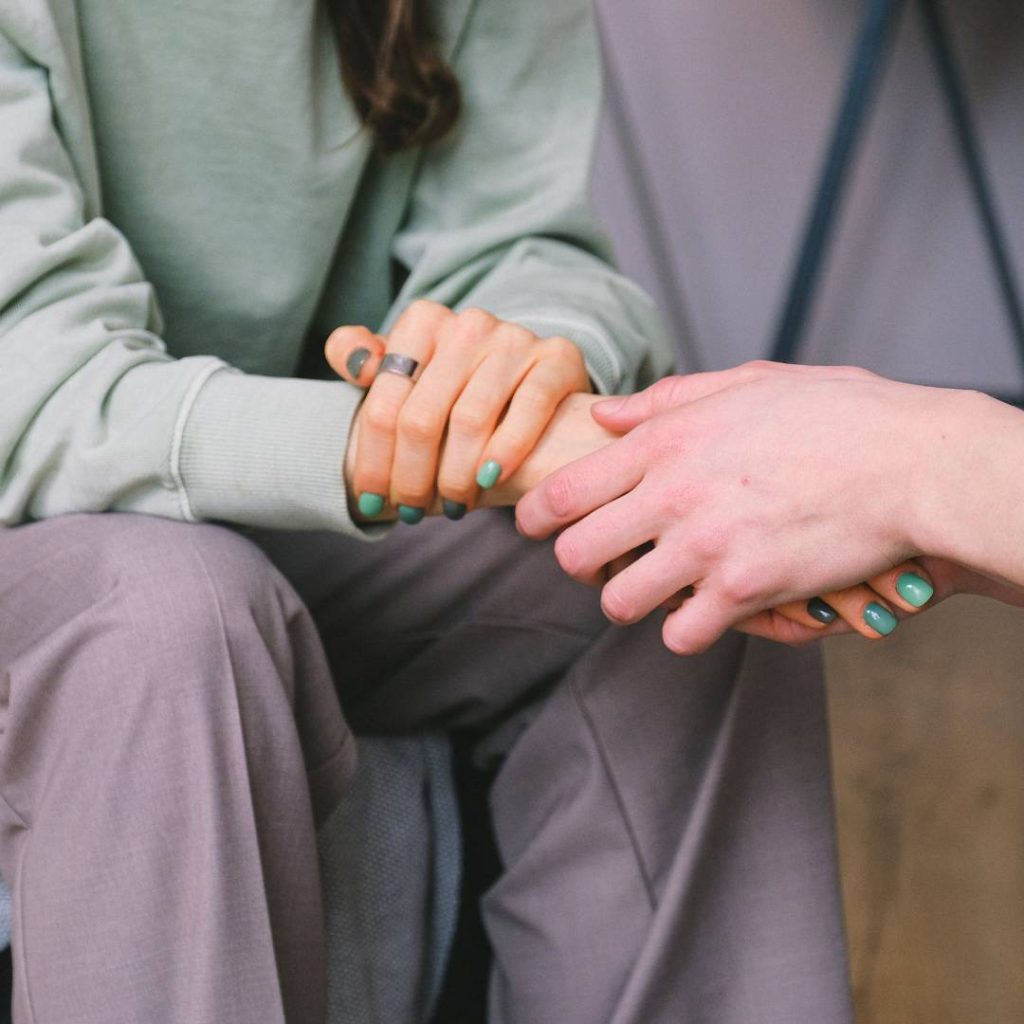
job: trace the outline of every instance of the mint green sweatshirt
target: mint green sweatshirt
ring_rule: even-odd
[[[342,89],[331,29],[317,0],[168,0],[0,0],[0,522],[7,525],[71,512],[134,511],[192,521],[209,519],[280,528],[323,528],[359,533],[348,515],[341,465],[360,392],[317,367],[300,379],[300,357],[339,324],[358,323],[385,331],[404,306],[422,296],[456,307],[479,306],[544,335],[563,334],[580,345],[597,388],[610,394],[645,384],[670,367],[670,351],[648,298],[611,269],[584,200],[600,93],[597,49],[588,0],[436,0],[435,20],[465,91],[465,113],[452,137],[421,152],[380,160]]]

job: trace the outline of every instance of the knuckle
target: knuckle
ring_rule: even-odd
[[[413,485],[395,488],[396,502],[416,508],[427,508],[433,500],[433,491],[429,487],[425,488],[421,485]]]
[[[677,485],[666,487],[658,497],[660,508],[660,520],[670,524],[691,516],[698,503],[692,488]],[[710,546],[715,539],[714,531],[694,526],[687,531],[686,538],[687,547],[694,553],[700,556],[714,553]]]
[[[766,373],[775,372],[783,368],[781,364],[765,359],[754,359],[741,364],[740,369],[751,374],[760,375]]]
[[[582,354],[578,346],[568,339],[561,336],[555,336],[547,339],[543,343],[549,354],[560,360],[582,363]]]
[[[550,478],[545,484],[547,501],[549,507],[556,516],[561,517],[570,515],[574,510],[577,496],[575,484],[567,474],[560,474]]]
[[[700,563],[704,565],[716,564],[724,547],[723,537],[718,529],[703,527],[689,532],[686,537],[686,546],[692,556]],[[680,516],[685,513],[675,512]]]
[[[670,399],[674,398],[678,389],[681,389],[684,384],[684,378],[680,376],[672,376],[663,378],[655,383],[649,390],[652,396],[658,398],[666,398]]]
[[[443,429],[443,419],[431,410],[418,406],[411,406],[407,404],[402,410],[398,417],[398,432],[410,441],[422,443],[429,443],[439,439]]]
[[[450,472],[443,472],[438,479],[438,492],[445,498],[469,505],[474,497],[474,485],[466,478],[461,478]]]
[[[504,347],[514,349],[529,348],[537,343],[536,336],[527,329],[517,324],[502,321],[498,321],[498,326],[495,332],[498,339]]]
[[[604,614],[610,621],[620,624],[627,624],[633,622],[636,617],[636,609],[634,604],[627,594],[623,593],[621,588],[617,588],[609,584],[603,589],[601,597],[601,607]]]
[[[524,384],[517,393],[516,402],[517,410],[530,417],[535,417],[547,413],[551,407],[552,401],[552,395],[546,387],[536,384]]]
[[[450,310],[438,303],[425,299],[417,299],[408,306],[402,316],[403,319],[408,318],[414,322],[419,322],[427,318],[434,319],[441,315],[450,314]]]
[[[530,453],[534,445],[534,437],[523,430],[508,430],[492,444],[488,446],[490,453],[488,457],[492,458],[511,473],[515,472]]]
[[[476,435],[484,432],[490,424],[491,416],[491,410],[485,403],[479,400],[470,400],[462,399],[453,409],[450,420],[453,430],[461,434],[469,434]]]
[[[829,368],[831,373],[863,380],[870,379],[876,376],[876,375],[862,367],[851,365],[842,365]]]
[[[703,652],[708,647],[689,632],[674,625],[670,618],[662,628],[662,638],[664,645],[670,652],[679,656],[692,656]]]
[[[718,588],[724,599],[731,605],[744,606],[754,601],[760,594],[761,588],[758,584],[758,576],[756,572],[748,567],[737,565],[729,565],[719,574]]]
[[[484,310],[477,307],[470,307],[457,314],[455,322],[455,336],[462,340],[475,340],[488,333],[493,329],[497,322],[496,318]]]
[[[566,573],[575,578],[582,575],[586,575],[588,564],[584,547],[578,543],[570,531],[562,534],[555,543],[555,555],[559,564]]]
[[[398,416],[398,412],[390,403],[368,400],[365,409],[365,422],[371,430],[380,433],[392,433],[395,428]]]

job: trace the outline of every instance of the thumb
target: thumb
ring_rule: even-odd
[[[386,349],[385,339],[362,326],[342,326],[333,331],[325,343],[325,356],[331,368],[345,380],[362,388],[368,388],[373,381]]]
[[[618,432],[625,432],[652,417],[679,405],[699,399],[723,389],[736,381],[730,377],[731,370],[698,374],[669,376],[658,381],[643,391],[621,398],[614,398],[594,404],[591,411],[596,421],[608,429]]]

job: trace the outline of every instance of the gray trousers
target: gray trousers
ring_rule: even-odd
[[[0,869],[14,893],[16,1023],[322,1022],[325,985],[322,913],[314,831],[352,775],[355,732],[400,733],[430,728],[471,729],[480,737],[479,754],[499,767],[491,805],[504,874],[484,899],[485,922],[495,951],[490,1020],[495,1024],[846,1024],[850,1019],[835,858],[826,721],[817,655],[731,637],[700,658],[679,659],[663,651],[657,620],[620,630],[602,619],[595,595],[561,575],[547,546],[522,542],[505,514],[478,513],[461,523],[427,522],[372,546],[326,534],[250,534],[131,516],[76,516],[0,531]]]

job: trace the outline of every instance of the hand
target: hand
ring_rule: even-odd
[[[917,523],[921,456],[958,406],[954,393],[898,384],[854,368],[817,368],[752,364],[723,373],[670,378],[627,400],[597,404],[594,415],[606,428],[631,431],[613,445],[553,475],[518,504],[521,531],[536,538],[568,525],[555,547],[561,565],[575,578],[594,583],[605,565],[645,545],[654,546],[603,587],[602,605],[614,622],[634,622],[680,592],[693,593],[665,619],[664,642],[679,654],[703,650],[729,627],[743,623],[752,631],[781,621],[776,612],[768,623],[754,615],[819,594],[833,595],[862,579],[875,580],[916,553],[912,524]],[[820,634],[820,629],[795,622],[789,637],[794,643]],[[942,401],[943,415],[936,416],[935,401]]]
[[[358,414],[358,440],[349,478],[364,515],[376,516],[390,503],[407,522],[416,522],[439,494],[446,512],[456,519],[477,503],[480,492],[508,481],[531,452],[566,395],[591,389],[580,349],[564,338],[541,339],[527,330],[475,309],[456,313],[440,305],[423,301],[414,303],[399,318],[387,340],[360,327],[341,327],[329,337],[325,351],[331,367],[351,382],[369,389]],[[421,370],[415,382],[397,375],[375,373],[385,352],[399,353],[418,360]]]
[[[808,602],[800,601],[762,612],[734,626],[738,631],[795,646],[799,646],[839,633],[857,632],[876,640],[880,634],[867,627],[863,613],[866,605],[873,602],[889,609],[899,621],[925,610],[956,594],[970,594],[998,600],[1004,603],[1024,607],[1024,588],[990,577],[946,559],[933,556],[922,556],[881,575],[868,583],[849,588],[839,595],[826,595],[824,600],[839,613],[832,626],[815,620],[807,613]],[[900,590],[899,581],[905,572],[911,572],[932,589],[932,598],[916,584],[914,589],[925,598],[920,605],[911,604]]]

